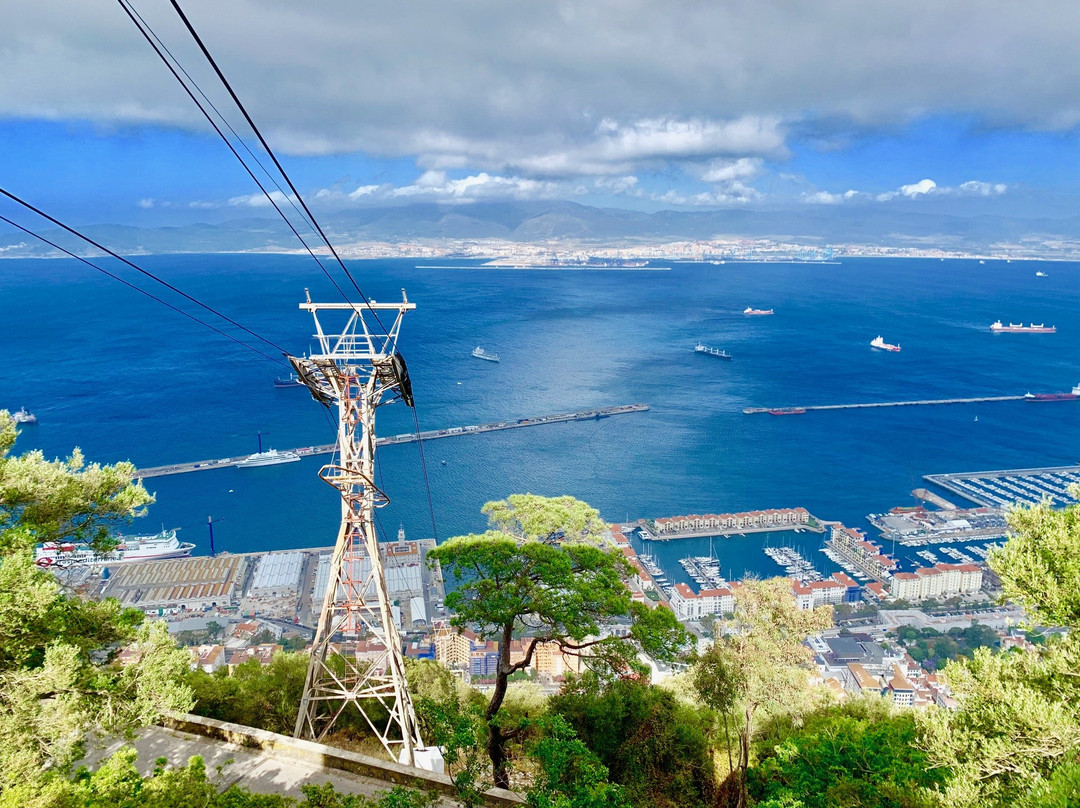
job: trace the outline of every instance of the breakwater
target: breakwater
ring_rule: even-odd
[[[401,434],[377,439],[377,446],[391,445],[467,435],[549,424],[598,419],[618,415],[648,411],[648,404],[631,404],[540,416],[421,432]],[[246,459],[248,455],[138,469],[136,476],[143,479],[162,476],[231,467]],[[329,454],[336,450],[336,443],[298,448],[290,450],[301,456]]]

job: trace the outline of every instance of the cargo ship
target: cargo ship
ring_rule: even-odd
[[[179,541],[176,528],[151,536],[119,537],[119,542],[114,549],[106,553],[98,553],[85,543],[63,542],[51,542],[38,545],[35,550],[35,563],[41,568],[58,567],[63,568],[79,566],[102,566],[120,563],[183,558],[189,557],[196,546],[192,543]]]
[[[746,315],[771,315],[775,313],[773,309],[764,310],[760,309],[755,309],[749,306],[742,312]]]
[[[990,325],[990,330],[995,333],[1056,333],[1056,327],[1033,323],[1027,326],[1020,324],[1010,324],[1006,326],[999,320]]]
[[[26,424],[30,425],[37,424],[38,420],[36,415],[22,407],[17,411],[11,414],[11,421],[16,424]]]
[[[471,352],[473,357],[487,361],[496,362],[500,361],[498,354],[486,352],[482,347],[478,346]]]
[[[724,350],[707,346],[699,342],[695,347],[695,352],[705,354],[727,360],[733,359],[731,358],[733,357]]]
[[[895,345],[884,342],[883,338],[880,335],[870,342],[871,347],[892,352],[899,352],[901,349],[899,345]]]
[[[777,408],[768,410],[768,414],[773,415],[787,415],[804,414],[807,410],[801,407],[789,407],[787,408]]]
[[[274,381],[274,388],[288,388],[300,386],[304,386],[303,382],[294,374],[292,374],[286,378],[277,377]]]
[[[1033,394],[1029,392],[1025,394],[1024,401],[1035,402],[1062,401],[1070,401],[1080,399],[1080,383],[1072,388],[1071,392],[1065,393]]]

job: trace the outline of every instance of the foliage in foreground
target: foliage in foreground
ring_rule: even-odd
[[[234,785],[221,792],[208,773],[201,757],[192,757],[186,766],[167,768],[164,757],[158,760],[154,770],[147,778],[141,775],[136,766],[137,755],[134,749],[125,748],[112,755],[94,773],[81,768],[73,779],[55,778],[42,788],[36,786],[22,787],[7,791],[0,798],[0,808],[431,808],[437,803],[437,796],[398,786],[377,798],[339,793],[330,783],[302,786],[303,800],[277,795],[258,794]]]
[[[945,780],[944,770],[928,768],[927,754],[918,747],[919,729],[911,712],[896,713],[884,700],[866,698],[815,711],[805,716],[798,725],[788,716],[777,717],[763,725],[755,743],[758,763],[748,771],[748,792],[760,805],[795,806],[802,808],[831,808],[835,806],[859,806],[863,808],[921,808],[936,805],[936,799],[929,790]]]
[[[511,675],[529,666],[540,643],[555,643],[563,653],[579,656],[585,664],[610,676],[641,668],[637,653],[644,651],[661,660],[672,659],[686,643],[685,631],[668,608],[650,608],[634,601],[624,581],[631,569],[620,552],[604,540],[605,526],[595,509],[571,497],[549,498],[520,493],[483,506],[494,529],[484,534],[453,537],[427,555],[455,580],[456,587],[446,598],[447,607],[454,613],[453,625],[474,630],[481,638],[498,641],[500,652],[495,687],[485,712],[488,728],[487,749],[496,786],[509,787],[507,745],[523,731],[499,719]],[[602,626],[615,618],[630,622],[627,637],[602,636]],[[510,643],[524,632],[525,657],[510,663]]]
[[[1011,511],[1008,521],[1016,533],[1001,550],[991,554],[988,561],[1002,582],[1005,596],[1023,603],[1033,622],[1067,627],[1068,636],[1052,638],[1035,650],[992,655],[987,648],[978,649],[970,660],[954,660],[944,670],[960,709],[931,711],[920,718],[926,726],[926,746],[932,765],[948,769],[952,776],[942,790],[946,804],[959,808],[1040,803],[1043,794],[1050,805],[1055,800],[1080,804],[1080,779],[1076,775],[1080,752],[1080,505],[1054,512],[1047,503]]]
[[[115,734],[152,722],[166,710],[187,710],[191,694],[181,681],[189,663],[186,651],[176,648],[163,623],[144,624],[140,610],[124,609],[114,600],[92,602],[65,591],[54,577],[40,570],[33,562],[32,547],[36,542],[81,539],[107,546],[110,528],[137,514],[151,498],[141,486],[132,482],[132,465],[86,466],[77,449],[68,460],[46,461],[39,451],[16,457],[10,455],[16,433],[5,412],[0,411],[0,799],[8,800],[11,789],[27,790],[32,794],[81,755],[85,733],[93,726]],[[111,655],[121,644],[132,645],[138,660],[124,668],[109,664]]]
[[[561,716],[608,770],[612,781],[624,787],[629,803],[639,807],[676,808],[711,805],[716,791],[707,735],[708,718],[692,707],[678,701],[672,693],[634,679],[620,679],[605,685],[595,675],[587,674],[550,699],[551,711]]]

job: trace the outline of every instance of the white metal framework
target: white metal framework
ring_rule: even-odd
[[[393,759],[408,765],[417,765],[417,751],[423,748],[411,699],[407,689],[400,637],[388,593],[374,522],[374,510],[390,501],[374,483],[375,407],[400,399],[412,406],[412,396],[407,371],[395,348],[404,313],[416,307],[408,302],[403,289],[401,303],[311,303],[310,294],[300,306],[314,317],[318,351],[305,358],[290,357],[291,363],[316,400],[338,409],[337,463],[322,467],[319,476],[342,493],[342,520],[334,551],[294,735],[321,741],[343,713],[355,706]],[[392,325],[384,333],[377,312],[396,312]],[[357,644],[364,639],[367,643],[363,661],[357,659]],[[373,658],[370,648],[382,646]],[[330,320],[344,324],[331,329]]]

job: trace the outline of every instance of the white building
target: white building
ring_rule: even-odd
[[[680,620],[698,620],[709,614],[720,615],[733,612],[735,607],[735,600],[731,591],[725,588],[704,590],[696,594],[686,583],[676,583],[669,599],[673,610]]]

